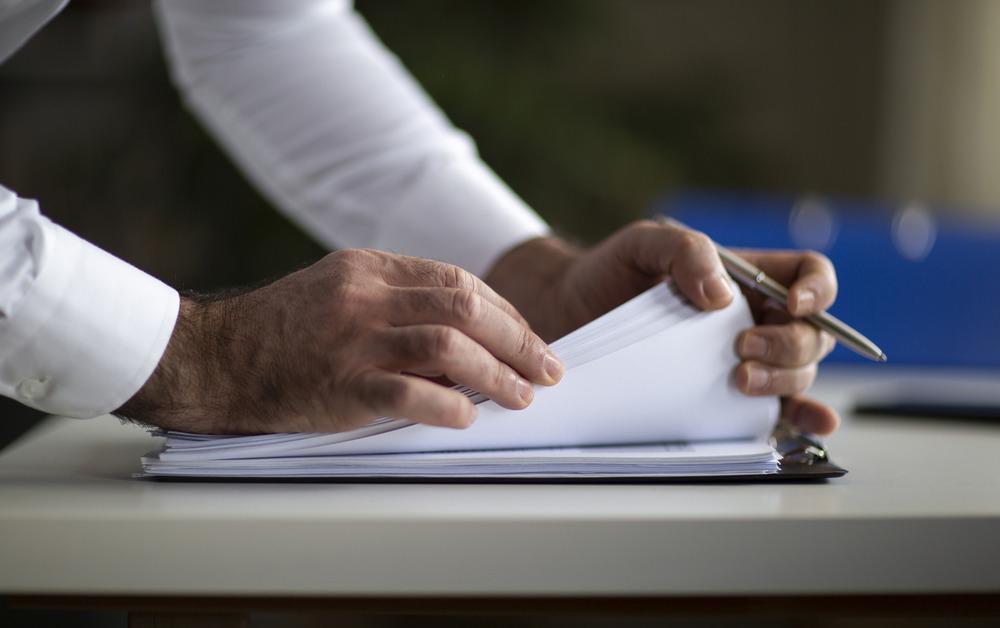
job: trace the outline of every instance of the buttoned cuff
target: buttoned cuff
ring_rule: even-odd
[[[179,296],[173,288],[43,218],[37,274],[9,319],[0,319],[0,393],[47,413],[83,418],[105,414],[123,405],[149,378],[166,348],[179,312]]]

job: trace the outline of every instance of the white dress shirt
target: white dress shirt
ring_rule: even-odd
[[[448,261],[482,274],[504,251],[525,240],[548,233],[546,225],[481,162],[471,141],[449,123],[392,55],[377,40],[349,3],[339,0],[157,0],[155,9],[175,81],[189,106],[263,193],[311,234],[329,247],[369,247]],[[119,407],[139,389],[153,371],[170,339],[180,300],[173,289],[50,222],[38,212],[38,205],[0,186],[0,393],[50,413],[81,417],[97,416]],[[24,21],[4,20],[4,3],[60,5],[62,0],[0,0],[0,51],[17,46],[27,36]]]

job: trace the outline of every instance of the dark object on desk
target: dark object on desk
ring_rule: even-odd
[[[875,384],[860,393],[854,400],[855,412],[859,415],[872,415],[905,418],[948,419],[1000,424],[1000,374],[984,371],[973,371],[947,373],[914,371],[901,374],[887,381]]]
[[[871,415],[897,417],[901,418],[954,419],[978,422],[1000,423],[1000,406],[994,405],[966,405],[942,403],[900,402],[894,403],[858,403],[853,410],[856,415]]]
[[[295,478],[253,477],[159,476],[144,478],[148,481],[166,482],[309,483],[412,484],[416,483],[449,484],[647,484],[733,483],[814,482],[845,476],[847,470],[833,463],[823,445],[806,436],[777,429],[771,443],[781,456],[781,468],[777,473],[732,475],[698,476],[667,475],[663,476],[617,474],[613,476],[595,477],[558,475],[550,477],[541,476],[521,477],[499,474],[476,476],[433,476],[381,477],[368,475],[328,477],[299,477]]]
[[[12,444],[42,422],[46,414],[23,405],[12,399],[0,396],[0,451]]]
[[[747,484],[770,483],[815,483],[844,476],[848,471],[831,462],[825,461],[812,464],[791,463],[777,473],[762,475],[698,476],[633,476],[621,475],[614,477],[507,477],[496,475],[475,477],[469,476],[450,478],[440,476],[387,478],[370,476],[317,478],[264,478],[242,477],[236,478],[210,477],[158,476],[143,479],[152,482],[249,483],[364,484],[543,484],[550,485],[573,484],[599,485],[668,484]]]
[[[779,473],[781,479],[792,480],[811,480],[841,477],[846,474],[847,470],[834,464],[830,459],[829,454],[824,445],[809,437],[789,429],[780,423],[776,428],[771,438],[772,446],[781,456],[781,469]]]

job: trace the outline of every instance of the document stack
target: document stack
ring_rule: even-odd
[[[375,480],[532,481],[753,477],[779,473],[779,457],[767,440],[778,414],[777,398],[744,396],[733,386],[733,368],[739,363],[734,347],[737,334],[753,324],[747,303],[740,293],[726,309],[704,313],[689,303],[670,284],[660,284],[552,344],[552,349],[566,364],[565,376],[557,386],[536,388],[534,401],[526,410],[509,411],[471,391],[465,391],[478,405],[478,420],[465,431],[434,427],[383,418],[362,429],[344,433],[295,433],[237,436],[158,432],[165,440],[161,448],[141,459],[145,477]]]

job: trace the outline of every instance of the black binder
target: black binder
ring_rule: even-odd
[[[152,481],[266,483],[413,484],[637,484],[746,483],[769,483],[778,482],[805,483],[820,482],[844,476],[847,470],[833,463],[825,447],[815,439],[779,426],[771,437],[771,443],[780,456],[780,469],[774,473],[735,474],[729,475],[686,475],[667,474],[660,476],[647,474],[639,475],[618,474],[600,475],[541,475],[523,476],[494,474],[496,475],[414,476],[379,477],[366,475],[326,477],[229,477],[157,476],[145,478]]]

